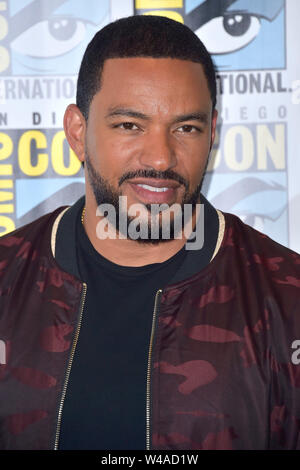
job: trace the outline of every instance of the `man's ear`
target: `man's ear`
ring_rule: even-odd
[[[214,109],[212,114],[211,129],[211,141],[210,150],[212,147],[214,142],[215,136],[216,126],[217,122],[218,112],[216,109]]]
[[[70,146],[77,156],[80,161],[83,162],[85,158],[85,142],[86,126],[86,122],[84,117],[78,107],[74,104],[70,104],[67,108],[65,112],[63,121],[65,134],[68,142]]]

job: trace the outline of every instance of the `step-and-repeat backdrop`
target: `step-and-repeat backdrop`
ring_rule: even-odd
[[[300,151],[300,62],[299,58],[300,30],[299,0],[50,0],[0,0],[0,235],[4,234],[61,205],[71,204],[84,193],[84,180],[81,165],[68,146],[62,128],[63,113],[67,105],[75,100],[77,74],[85,47],[97,30],[109,22],[124,16],[150,14],[167,16],[187,25],[201,38],[212,55],[217,68],[219,124],[211,159],[204,186],[204,192],[210,201],[219,209],[236,214],[247,223],[296,251],[300,251]]]

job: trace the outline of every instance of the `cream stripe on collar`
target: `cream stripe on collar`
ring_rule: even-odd
[[[218,237],[216,245],[215,250],[212,257],[210,261],[212,261],[218,252],[222,242],[224,236],[225,228],[225,220],[224,216],[222,212],[216,209],[217,211],[218,216],[219,220],[219,228]]]
[[[217,212],[219,220],[219,228],[217,241],[215,249],[212,257],[210,261],[212,261],[218,252],[222,242],[224,236],[225,228],[225,220],[224,216],[221,211],[217,210]],[[51,249],[54,259],[55,257],[56,237],[59,223],[61,219],[65,213],[69,208],[70,207],[67,207],[59,214],[55,220],[52,228],[51,239]]]
[[[51,239],[51,249],[54,259],[55,257],[56,237],[58,226],[61,219],[64,214],[69,208],[70,207],[67,207],[60,213],[59,214],[55,220],[52,228]]]

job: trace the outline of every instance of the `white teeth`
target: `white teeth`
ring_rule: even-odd
[[[166,187],[160,187],[162,188],[157,187],[153,187],[149,185],[143,184],[138,184],[138,186],[150,191],[157,192],[165,192],[170,188]]]

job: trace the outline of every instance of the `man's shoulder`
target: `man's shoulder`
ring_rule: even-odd
[[[277,271],[286,271],[287,275],[290,273],[297,274],[298,283],[300,288],[300,254],[281,244],[271,238],[267,235],[246,224],[238,216],[228,213],[223,213],[226,227],[223,244],[228,247],[234,247],[236,252],[247,259],[247,263],[258,265],[274,273]]]
[[[43,215],[31,222],[18,228],[15,230],[1,237],[0,238],[0,260],[7,256],[10,252],[12,256],[15,252],[18,253],[21,249],[22,251],[25,244],[27,247],[31,246],[35,249],[37,245],[42,245],[50,242],[53,223],[54,223],[57,217],[65,208],[65,206],[61,206],[53,211]]]
[[[276,241],[269,236],[262,232],[245,223],[237,216],[233,214],[229,213],[223,212],[224,217],[227,228],[229,231],[229,237],[234,236],[242,242],[246,243],[248,242],[253,248],[256,247],[258,249],[262,248],[269,251],[284,254],[288,256],[296,257],[300,259],[300,254],[287,247]]]

